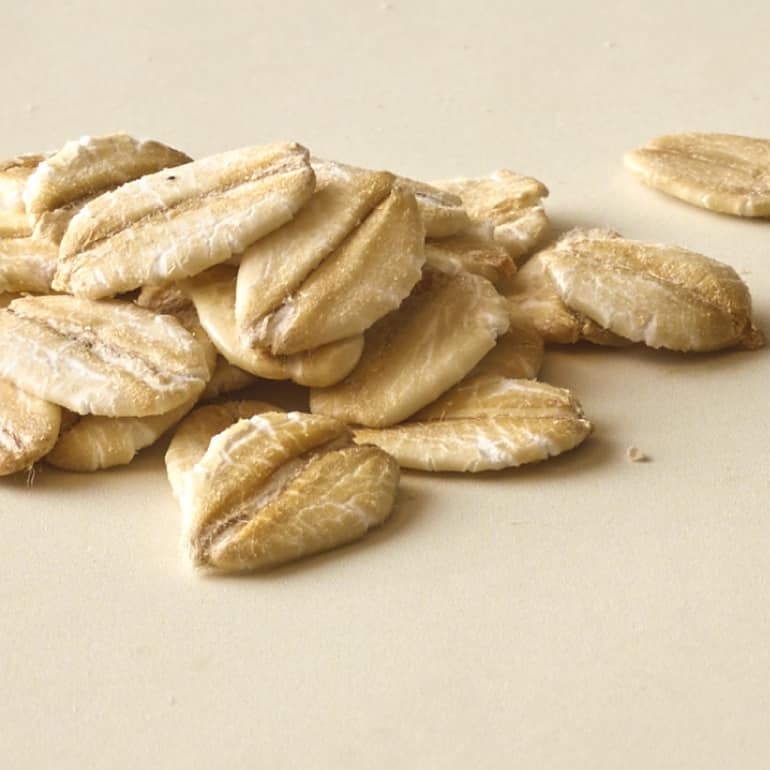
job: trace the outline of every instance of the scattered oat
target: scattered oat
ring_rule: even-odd
[[[722,213],[748,217],[770,217],[770,140],[720,133],[683,133],[658,137],[640,149],[627,153],[624,159],[626,168],[636,174],[646,184],[694,205]]]

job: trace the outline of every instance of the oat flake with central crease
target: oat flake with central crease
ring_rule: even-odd
[[[706,352],[733,346],[753,348],[763,345],[763,337],[752,323],[749,289],[730,266],[680,247],[627,240],[601,230],[583,231],[577,230],[567,234],[552,248],[540,255],[547,273],[553,281],[564,303],[572,309],[592,319],[602,327],[631,341],[642,342],[651,347],[681,351]]]
[[[591,434],[592,424],[585,419],[580,405],[569,391],[531,380],[517,380],[480,373],[464,381],[405,423],[386,429],[356,429],[356,442],[375,444],[394,456],[402,467],[431,471],[456,471],[475,472],[501,469],[544,460],[576,447]]]
[[[19,298],[0,312],[0,336],[5,340],[0,349],[0,377],[7,378],[27,392],[81,414],[91,413],[117,417],[142,416],[165,413],[201,393],[210,375],[209,365],[200,343],[172,316],[156,315],[131,303],[117,300],[99,302],[63,295]]]
[[[643,147],[626,154],[624,160],[626,168],[635,174],[647,185],[697,206],[722,213],[746,217],[770,217],[770,140],[729,134],[711,133],[683,133],[657,137]]]
[[[296,144],[279,144],[231,151],[142,177],[92,200],[72,219],[60,246],[58,269],[53,288],[89,298],[107,297],[149,284],[159,284],[193,275],[244,251],[252,243],[289,221],[313,193],[315,181],[306,149]]]
[[[364,352],[358,365],[347,378],[335,386],[310,391],[311,412],[331,415],[348,423],[379,427],[392,425],[405,419],[432,401],[467,375],[494,346],[497,338],[508,330],[511,319],[509,303],[497,293],[491,283],[479,276],[463,273],[452,276],[426,269],[424,278],[398,310],[382,319],[365,334]]]
[[[197,450],[191,448],[182,428],[172,441],[167,457],[170,479],[184,516],[184,539],[193,565],[228,571],[264,569],[358,539],[369,529],[383,522],[392,509],[399,477],[398,463],[377,447],[355,445],[347,427],[332,418],[295,412],[271,412],[260,413],[238,421],[212,436],[203,449],[205,433],[197,429]]]

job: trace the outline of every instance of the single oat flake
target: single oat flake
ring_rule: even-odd
[[[424,258],[424,231],[414,196],[397,186],[389,194],[337,248],[322,261],[281,305],[260,319],[249,335],[250,344],[267,348],[275,355],[290,355],[355,336],[363,332],[379,319],[399,306],[420,278]]]
[[[33,221],[43,213],[71,204],[85,197],[117,187],[127,182],[160,170],[190,162],[191,158],[184,153],[152,140],[137,140],[124,133],[97,137],[85,136],[77,140],[67,142],[59,151],[41,160],[27,181],[23,196],[27,212]]]
[[[635,174],[647,185],[697,206],[718,212],[746,217],[770,217],[770,140],[722,133],[680,133],[655,138],[642,148],[627,153],[624,158],[625,167]]]
[[[227,571],[264,569],[353,541],[384,521],[392,510],[399,477],[398,463],[377,447],[355,445],[347,426],[329,417],[299,413],[271,411],[241,419],[211,437],[204,447],[198,430],[196,449],[189,448],[182,427],[168,448],[171,461],[169,476],[184,516],[184,539],[193,565]]]
[[[394,176],[386,172],[367,171],[327,161],[313,160],[312,167],[316,177],[315,192],[292,221],[248,248],[241,257],[237,280],[236,315],[239,336],[247,346],[260,347],[260,341],[254,330],[262,319],[279,308],[298,291],[314,270],[318,268],[390,193]]]
[[[711,351],[729,347],[755,348],[763,344],[763,336],[752,324],[750,291],[732,267],[680,247],[631,241],[602,230],[583,231],[577,230],[566,235],[552,248],[540,254],[546,272],[553,281],[563,302],[571,309],[583,314],[604,328],[633,342],[643,342],[650,347],[686,351]]]
[[[0,377],[8,379],[27,392],[81,414],[89,413],[117,417],[143,416],[166,413],[201,393],[210,375],[209,365],[199,342],[172,316],[158,315],[127,302],[117,300],[100,302],[63,295],[19,298],[0,312],[0,336],[5,340],[0,349]]]
[[[196,397],[164,414],[142,417],[108,417],[93,415],[73,415],[63,427],[54,447],[45,457],[46,462],[62,470],[82,472],[91,472],[130,463],[140,450],[153,444],[184,417],[194,406]]]
[[[375,444],[394,456],[402,467],[431,471],[456,471],[475,472],[501,469],[544,460],[576,447],[592,432],[591,423],[585,419],[581,407],[569,391],[531,380],[519,380],[481,374],[467,379],[405,423],[386,429],[356,429],[355,441]]]

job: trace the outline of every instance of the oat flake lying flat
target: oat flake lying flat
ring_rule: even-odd
[[[684,133],[658,137],[640,149],[627,153],[624,159],[626,168],[636,174],[645,184],[700,207],[723,213],[747,217],[770,217],[770,140],[728,134],[710,133]]]
[[[354,446],[349,429],[333,418],[299,413],[266,412],[239,421],[212,437],[203,454],[188,471],[175,466],[176,484],[172,483],[184,517],[185,539],[193,564],[229,571],[251,570],[269,567],[353,541],[384,520],[392,509],[399,476],[397,463],[379,448]],[[177,433],[169,449],[170,456],[176,453],[175,445],[185,438]],[[187,462],[198,453],[186,451]]]
[[[61,422],[61,411],[60,407],[26,393],[7,380],[0,380],[0,476],[7,475],[30,468],[38,460],[46,454],[56,442]]]
[[[480,471],[501,469],[547,459],[577,446],[591,433],[592,426],[584,417],[581,407],[569,391],[531,380],[517,380],[487,375],[478,375],[453,388],[437,401],[405,423],[391,428],[379,430],[359,429],[355,431],[355,441],[375,444],[394,456],[402,467],[433,471]]]
[[[0,376],[14,382],[25,391],[81,414],[91,413],[109,416],[143,416],[168,412],[202,392],[210,374],[204,351],[192,335],[173,317],[156,315],[131,303],[114,300],[99,302],[63,296],[21,297],[0,312],[0,336],[5,340],[0,349]]]
[[[24,237],[32,234],[32,225],[27,214],[23,198],[24,191],[27,181],[41,162],[45,160],[47,156],[42,154],[28,154],[4,161],[0,161],[0,237]]]
[[[196,399],[192,399],[165,414],[143,417],[107,417],[94,415],[76,416],[63,428],[55,445],[45,458],[48,463],[62,470],[82,472],[90,472],[130,463],[139,451],[153,444],[184,417],[194,405]]]
[[[394,188],[385,200],[309,275],[300,288],[278,308],[263,318],[253,331],[252,340],[275,354],[289,355],[354,336],[366,330],[377,320],[400,305],[419,279],[424,261],[424,232],[414,197],[400,188]]]
[[[491,226],[493,238],[507,249],[513,259],[518,259],[532,252],[547,230],[550,224],[539,201],[548,195],[548,188],[536,179],[518,174],[506,169],[500,169],[488,177],[475,179],[459,178],[434,182],[435,186],[459,196],[471,220],[477,224],[487,224]]]
[[[586,316],[568,307],[564,302],[555,284],[545,270],[544,252],[540,252],[528,260],[513,278],[506,295],[513,305],[530,319],[546,344],[569,344],[584,340],[597,344],[616,347],[631,344],[628,340],[610,332]],[[605,231],[608,237],[616,237],[609,231]]]
[[[73,218],[62,241],[54,289],[98,299],[149,284],[159,284],[193,275],[244,251],[253,242],[289,221],[313,193],[314,178],[305,149],[295,144],[280,144],[232,151],[142,177],[94,199]]]
[[[57,249],[51,242],[30,237],[21,238],[0,238],[0,292],[31,292],[44,293],[49,292],[57,264]]]
[[[192,299],[203,327],[219,351],[228,361],[258,377],[277,380],[290,379],[299,384],[314,387],[325,387],[337,383],[350,373],[360,359],[363,349],[364,339],[362,334],[322,346],[318,348],[287,356],[275,356],[265,349],[246,347],[236,333],[235,313],[236,269],[226,266],[218,266],[182,283],[184,289]]]
[[[335,387],[311,390],[310,402],[311,412],[331,415],[348,423],[379,427],[389,426],[405,419],[461,380],[494,346],[497,338],[508,330],[510,322],[509,305],[486,279],[470,274],[448,275],[427,270],[425,277],[398,310],[382,319],[366,333],[364,352],[358,365],[348,377]]]
[[[254,338],[254,329],[265,316],[278,308],[301,287],[312,271],[318,267],[390,192],[393,177],[390,173],[366,171],[327,161],[313,160],[312,166],[316,176],[316,187],[312,197],[292,221],[248,248],[241,258],[237,284],[236,313],[239,335],[247,345],[259,347],[258,340]]]
[[[757,347],[762,344],[762,335],[751,325],[751,294],[732,267],[679,247],[645,243],[607,236],[601,231],[572,231],[541,256],[548,274],[553,280],[565,304],[622,337],[656,348],[663,347],[680,351],[710,351],[732,346]]]

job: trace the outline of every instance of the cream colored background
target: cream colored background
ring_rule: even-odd
[[[21,478],[0,481],[0,610],[0,766],[10,768],[592,768],[767,768],[770,764],[770,351],[697,356],[577,347],[549,352],[542,378],[575,389],[597,429],[584,448],[543,466],[480,477],[407,475],[393,521],[362,543],[258,578],[200,579],[189,574],[178,550],[179,519],[162,471],[160,447],[125,469],[84,477],[42,469],[29,489]],[[770,222],[743,221],[699,211],[642,187],[622,170],[621,153],[657,134],[690,128],[770,136],[768,3],[675,2],[343,2],[15,2],[4,0],[0,155],[57,147],[68,138],[120,129],[165,140],[197,156],[244,144],[296,138],[323,155],[426,177],[484,173],[502,165],[542,178],[553,191],[547,208],[557,226],[607,224],[632,237],[679,243],[734,264],[752,288],[759,323],[770,332]],[[624,452],[633,443],[653,457],[649,464],[630,464]]]

